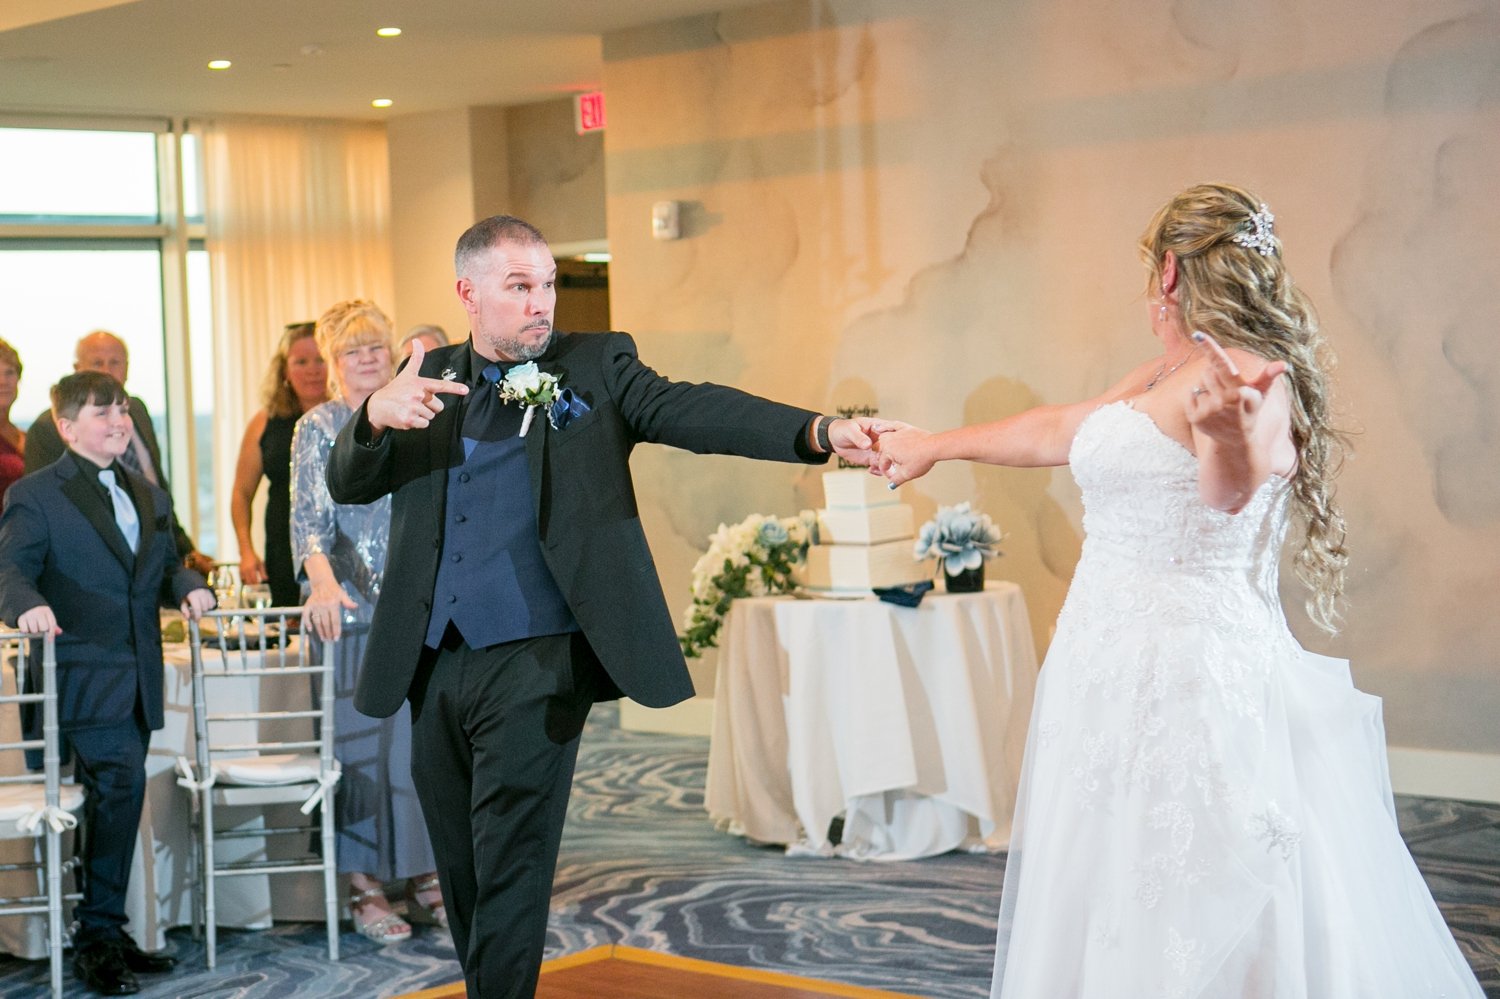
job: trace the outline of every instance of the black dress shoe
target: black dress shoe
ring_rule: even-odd
[[[114,943],[120,951],[127,966],[134,973],[162,973],[170,971],[176,966],[176,958],[164,952],[149,953],[141,950],[132,938],[122,933]]]
[[[79,946],[73,960],[74,973],[88,988],[102,995],[128,995],[140,992],[140,986],[135,976],[127,965],[122,950],[111,941],[84,944]]]

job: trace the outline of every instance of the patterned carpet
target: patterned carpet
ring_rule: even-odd
[[[707,740],[621,732],[613,705],[597,708],[585,735],[554,894],[548,957],[610,943],[943,999],[987,997],[1003,857],[957,854],[910,863],[866,864],[785,856],[713,831],[702,806]],[[216,972],[202,968],[202,949],[184,930],[171,933],[171,948],[183,963],[175,974],[145,978],[143,997],[243,997],[247,999],[393,996],[453,981],[459,976],[450,943],[442,933],[423,927],[405,944],[381,948],[348,931],[342,936],[343,961],[327,963],[319,927],[291,924],[263,932],[222,932]],[[1500,999],[1500,807],[1434,799],[1398,799],[1402,828],[1422,869],[1491,998]],[[9,999],[42,999],[46,994],[46,964],[0,957],[0,994]],[[69,995],[87,995],[69,977]]]

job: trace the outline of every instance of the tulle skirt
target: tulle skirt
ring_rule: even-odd
[[[1346,662],[1306,653],[1287,636],[1271,650],[1200,627],[1110,637],[1061,629],[1040,676],[1004,882],[992,996],[998,999],[1408,999],[1483,995],[1398,833],[1387,769],[1380,701],[1353,688]]]

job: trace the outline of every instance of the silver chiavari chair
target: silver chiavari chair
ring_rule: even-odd
[[[297,634],[302,608],[219,609],[190,624],[195,759],[179,759],[180,784],[192,794],[195,832],[194,928],[204,927],[208,968],[216,965],[215,884],[218,878],[316,871],[322,873],[329,959],[338,960],[339,906],[336,881],[333,799],[340,772],[333,755],[334,711],[333,643],[323,643],[317,660],[310,657],[310,643]],[[263,856],[227,861],[215,852],[223,840],[317,835],[322,851],[284,860]],[[308,823],[281,827],[215,826],[216,810],[272,806],[297,803]],[[274,693],[279,703],[307,705],[286,710],[252,710]],[[271,691],[272,685],[297,684],[292,691]],[[315,700],[307,693],[309,686],[319,692]]]
[[[56,664],[53,636],[0,630],[0,661],[13,669],[0,694],[0,710],[15,717],[2,719],[4,732],[17,732],[18,740],[0,742],[0,751],[41,752],[42,771],[28,773],[24,767],[0,769],[0,840],[43,840],[42,859],[0,864],[0,872],[10,884],[27,884],[30,890],[14,897],[0,897],[0,915],[46,914],[52,996],[63,996],[63,902],[80,900],[82,894],[63,892],[63,876],[77,866],[76,858],[62,859],[62,833],[77,826],[77,814],[84,802],[83,788],[62,784],[56,685]],[[23,738],[22,705],[41,710],[41,739]],[[40,663],[36,661],[34,649],[40,639]]]

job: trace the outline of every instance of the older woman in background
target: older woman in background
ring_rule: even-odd
[[[451,341],[443,328],[432,324],[424,324],[415,326],[407,332],[400,342],[398,351],[400,360],[404,360],[411,355],[414,343],[421,341],[425,350],[430,351],[438,347],[449,345]]]
[[[0,338],[0,503],[11,484],[18,480],[24,473],[24,455],[26,434],[11,422],[10,411],[17,398],[22,366],[18,353],[8,342]]]
[[[373,719],[354,710],[353,694],[387,558],[390,510],[388,497],[367,505],[338,505],[331,500],[324,480],[329,453],[340,429],[370,394],[390,381],[392,371],[391,326],[383,312],[369,301],[351,300],[334,305],[316,322],[316,344],[332,375],[334,396],[298,419],[293,441],[292,532],[293,556],[309,583],[304,627],[324,641],[337,640],[336,673],[335,751],[344,773],[336,794],[339,871],[350,874],[350,909],[358,931],[381,944],[403,941],[411,935],[411,925],[394,912],[382,885],[408,878],[409,914],[424,913],[446,926],[433,853],[411,776],[411,726],[408,708],[386,719]]]
[[[264,407],[252,417],[241,444],[231,499],[231,514],[240,552],[240,579],[248,585],[269,582],[273,606],[281,607],[300,604],[300,591],[293,566],[290,537],[291,446],[294,426],[299,416],[328,399],[328,370],[314,339],[315,323],[307,322],[287,324],[268,370],[263,389]],[[263,477],[270,483],[265,514],[265,561],[256,551],[251,528],[252,503]]]

